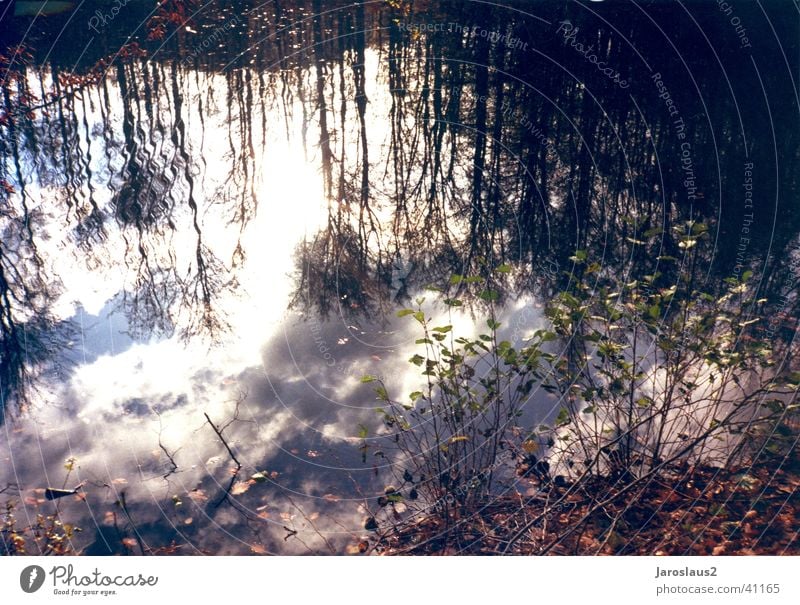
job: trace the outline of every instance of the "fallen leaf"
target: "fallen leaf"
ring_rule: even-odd
[[[255,544],[251,544],[250,546],[250,550],[254,553],[256,554],[263,555],[267,553],[266,549],[261,545]]]
[[[249,490],[251,485],[250,482],[239,481],[234,484],[231,490],[231,494],[235,496],[243,494]]]
[[[188,492],[188,496],[194,501],[198,503],[207,501],[208,497],[203,489],[196,489]]]
[[[526,453],[531,454],[535,453],[538,449],[538,443],[532,440],[527,440],[522,443],[522,448]]]

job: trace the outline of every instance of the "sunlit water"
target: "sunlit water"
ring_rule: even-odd
[[[609,57],[635,82],[636,105],[558,39],[559,13],[480,7],[404,16],[385,10],[331,9],[317,30],[306,6],[289,16],[251,11],[244,20],[224,13],[233,24],[215,50],[195,51],[220,22],[211,11],[145,58],[121,57],[100,80],[76,82],[75,90],[22,126],[4,152],[4,179],[14,187],[1,222],[5,241],[20,248],[50,288],[46,302],[14,310],[22,332],[34,334],[30,318],[46,312],[47,326],[34,332],[50,359],[35,357],[20,384],[3,387],[9,408],[0,442],[0,485],[14,485],[22,499],[15,515],[26,524],[57,504],[64,518],[84,528],[74,544],[90,553],[123,552],[122,538],[136,537],[154,548],[177,544],[181,553],[339,552],[363,535],[364,506],[385,488],[387,462],[378,455],[363,459],[358,447],[362,424],[374,436],[379,428],[374,391],[360,377],[378,375],[398,398],[420,386],[419,368],[406,362],[418,349],[419,325],[394,313],[424,296],[424,308],[458,335],[473,336],[485,330],[486,308],[476,303],[448,314],[428,286],[443,286],[453,274],[475,274],[506,261],[515,266],[497,309],[503,336],[518,344],[543,324],[542,305],[554,284],[570,274],[573,250],[587,247],[620,276],[660,269],[653,254],[636,247],[637,232],[690,217],[708,219],[715,229],[705,271],[710,285],[736,268],[737,247],[726,242],[741,230],[741,197],[725,206],[724,195],[739,188],[746,147],[729,121],[736,93],[706,103],[707,94],[733,70],[731,61],[695,94],[679,54],[653,48],[642,33],[637,46],[667,76],[686,120],[693,124],[692,150],[702,195],[687,190],[675,125],[635,54],[593,16],[576,12],[585,33],[604,31]],[[524,55],[480,36],[433,35],[430,48],[419,35],[390,29],[391,19],[482,24],[488,30],[509,27],[543,46]],[[786,219],[778,236],[768,235],[782,206],[762,211],[747,255],[778,293],[785,269],[764,251],[792,250],[797,214]],[[33,91],[54,91],[53,78],[72,70],[51,55],[24,76]],[[777,168],[762,125],[748,136],[762,176]],[[551,417],[558,403],[538,391],[525,403],[524,425]],[[43,489],[81,484],[84,494],[46,502]],[[760,181],[761,198],[769,200],[792,171]],[[740,107],[749,128],[765,110],[754,101]],[[219,429],[243,469],[234,477],[235,461],[214,429]],[[131,14],[115,23],[133,30],[140,24]],[[679,255],[667,236],[659,252]],[[646,18],[613,16],[645,28]],[[754,76],[741,67],[735,85]]]

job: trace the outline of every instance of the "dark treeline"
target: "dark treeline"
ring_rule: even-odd
[[[698,287],[716,291],[722,278],[753,272],[770,302],[792,318],[794,267],[788,260],[797,244],[798,96],[789,73],[797,73],[797,37],[788,7],[735,5],[753,47],[743,47],[728,18],[713,5],[580,6],[446,2],[185,2],[171,1],[152,14],[133,2],[98,33],[84,30],[96,7],[87,5],[69,21],[64,15],[36,21],[21,53],[13,45],[4,52],[0,122],[0,255],[1,381],[4,400],[20,389],[26,370],[39,366],[56,341],[47,335],[60,323],[48,308],[64,284],[46,268],[35,241],[45,214],[59,214],[88,270],[111,261],[125,267],[131,287],[120,297],[133,333],[219,336],[226,328],[224,311],[215,304],[221,290],[232,289],[246,249],[222,259],[204,240],[202,213],[212,204],[242,231],[256,213],[258,161],[271,130],[285,128],[301,114],[303,145],[318,162],[328,206],[327,226],[298,245],[294,306],[324,315],[344,308],[354,315],[383,313],[428,284],[440,284],[454,274],[479,274],[503,262],[518,267],[504,294],[550,294],[568,281],[576,249],[591,249],[609,272],[634,278],[660,271],[662,283],[672,283],[678,271],[696,272]],[[684,267],[681,241],[690,220],[708,225],[699,264]],[[224,149],[224,177],[207,180],[207,149]],[[180,267],[173,244],[179,234],[192,236],[191,261]],[[111,258],[104,244],[113,230],[123,236],[122,256]],[[4,31],[10,42],[31,23],[21,20]],[[752,171],[752,203],[745,196],[746,169]],[[75,36],[54,52],[57,34]],[[222,115],[225,132],[208,124]],[[83,40],[92,42],[78,63]]]

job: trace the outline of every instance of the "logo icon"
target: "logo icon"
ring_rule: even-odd
[[[45,572],[43,568],[37,565],[30,565],[23,569],[20,575],[20,585],[23,591],[27,593],[33,593],[40,589],[44,582],[45,578]]]

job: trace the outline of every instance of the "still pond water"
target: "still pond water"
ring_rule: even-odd
[[[372,385],[360,382],[365,374],[383,377],[393,395],[408,394],[420,385],[419,369],[407,361],[417,350],[418,329],[395,313],[422,295],[431,314],[444,313],[428,286],[445,284],[452,274],[479,275],[504,263],[512,267],[497,305],[506,338],[518,343],[542,324],[542,303],[568,279],[575,250],[589,250],[610,271],[633,279],[653,272],[685,272],[675,228],[692,219],[710,225],[697,269],[711,291],[732,275],[752,271],[763,295],[784,313],[772,329],[793,333],[798,242],[798,26],[792,4],[731,3],[736,14],[724,14],[715,3],[567,3],[399,2],[244,1],[168,2],[153,13],[148,2],[133,0],[112,12],[110,2],[62,3],[47,16],[18,1],[15,17],[3,6],[0,42],[25,48],[4,53],[0,115],[0,434],[0,490],[19,502],[15,515],[26,524],[57,507],[63,519],[83,528],[73,545],[91,555],[174,547],[182,554],[343,552],[363,535],[364,502],[372,502],[386,485],[386,459],[359,451],[363,426],[373,435],[379,427]],[[472,300],[451,320],[456,334],[475,335],[484,325],[486,308]],[[557,402],[535,393],[526,404],[524,424],[551,417]],[[82,495],[46,501],[43,489],[82,483]],[[509,481],[501,489],[526,489]]]

